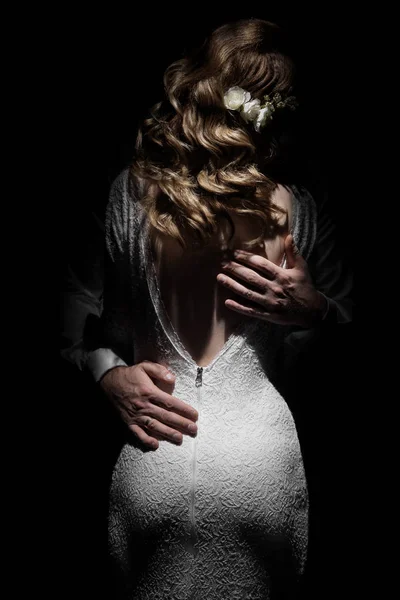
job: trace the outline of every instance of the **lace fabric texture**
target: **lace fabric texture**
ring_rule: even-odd
[[[272,383],[276,353],[287,330],[257,320],[245,319],[229,338],[222,349],[209,365],[200,369],[183,346],[167,315],[161,298],[151,254],[146,218],[139,203],[141,187],[130,188],[124,173],[114,186],[108,217],[107,242],[111,255],[125,256],[126,277],[129,282],[129,298],[120,306],[112,307],[105,319],[110,337],[122,346],[131,347],[136,361],[149,360],[168,365],[176,375],[174,395],[196,408],[199,414],[197,438],[185,436],[181,447],[162,441],[156,452],[145,452],[138,442],[124,445],[115,465],[110,492],[109,525],[109,550],[115,569],[119,598],[144,600],[235,599],[268,599],[293,597],[296,582],[305,565],[308,533],[308,501],[306,479],[294,420],[287,404]],[[308,193],[293,187],[295,201],[292,232],[299,250],[306,259],[315,239],[315,205]]]

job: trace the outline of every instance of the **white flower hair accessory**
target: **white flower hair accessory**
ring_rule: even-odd
[[[290,96],[283,100],[281,94],[276,93],[271,97],[267,95],[263,97],[265,101],[262,105],[260,99],[251,99],[251,94],[238,86],[233,86],[224,95],[224,105],[229,110],[239,111],[242,118],[248,123],[253,123],[254,128],[258,133],[273,117],[273,113],[278,109],[287,107],[292,110],[296,109],[298,105],[295,96]]]

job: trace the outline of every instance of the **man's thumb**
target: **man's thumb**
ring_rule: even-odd
[[[285,240],[285,250],[287,261],[287,268],[293,268],[303,261],[298,249],[291,234],[289,234]]]

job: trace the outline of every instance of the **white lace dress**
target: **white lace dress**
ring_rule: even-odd
[[[157,452],[146,452],[132,440],[124,445],[115,465],[110,492],[109,523],[109,547],[116,579],[115,599],[160,600],[229,600],[292,598],[296,580],[303,570],[307,551],[308,509],[307,486],[295,423],[286,402],[271,383],[276,354],[284,329],[248,318],[235,330],[211,364],[200,369],[184,348],[166,313],[161,297],[151,251],[146,218],[138,201],[141,191],[139,184],[131,186],[124,172],[114,185],[107,213],[106,232],[111,275],[105,286],[103,322],[109,346],[127,363],[149,360],[169,365],[176,376],[174,395],[196,408],[199,414],[197,438],[185,436],[181,447],[162,441]],[[307,258],[315,241],[315,205],[308,193],[292,188],[295,196],[292,232],[302,255]]]

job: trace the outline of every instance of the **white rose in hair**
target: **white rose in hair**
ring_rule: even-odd
[[[234,86],[227,91],[224,95],[224,103],[226,108],[232,110],[237,110],[241,108],[243,104],[249,101],[251,97],[250,93],[237,86]]]
[[[255,99],[245,103],[241,111],[241,115],[243,119],[247,122],[252,122],[256,120],[259,114],[260,110],[260,99]]]
[[[266,107],[261,108],[258,114],[256,122],[254,126],[255,129],[258,133],[262,127],[264,127],[267,121],[272,118],[272,112],[270,107],[266,105]]]

